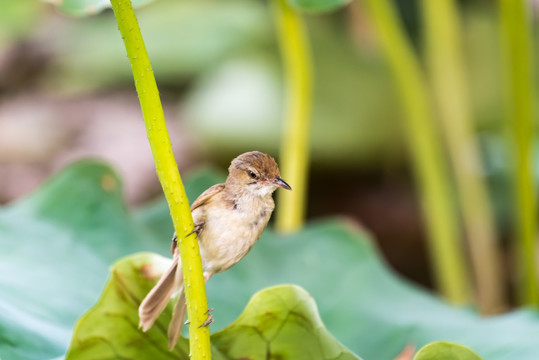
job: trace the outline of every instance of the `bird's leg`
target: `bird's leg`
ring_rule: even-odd
[[[214,319],[211,313],[214,309],[215,308],[210,308],[204,313],[208,315],[207,319],[203,322],[203,324],[198,327],[206,327],[210,325],[210,324],[214,322]],[[206,284],[207,282],[212,275],[212,273],[204,273],[204,278]]]
[[[214,309],[215,308],[209,308],[206,312],[205,314],[209,315],[208,316],[206,320],[199,326],[199,328],[208,326],[215,321],[211,313]],[[211,273],[204,273],[204,280],[206,284],[207,282],[212,275]],[[184,325],[187,325],[191,322],[188,320],[187,319],[184,323]]]

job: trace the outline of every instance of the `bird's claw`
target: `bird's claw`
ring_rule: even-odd
[[[197,224],[191,232],[186,235],[186,237],[187,237],[193,234],[193,233],[197,233],[198,236],[202,230],[203,225],[201,224]]]
[[[174,234],[172,239],[171,248],[171,254],[174,255],[176,250],[178,246],[177,241],[178,241],[176,232]],[[197,224],[192,231],[185,236],[186,238],[196,232],[197,236],[201,233],[203,228],[203,224]]]
[[[213,308],[209,308],[206,312],[207,313],[204,313],[208,315],[207,319],[203,322],[203,324],[199,326],[199,328],[206,327],[210,325],[210,324],[214,322],[214,319],[212,315],[211,316],[211,311],[215,310]]]
[[[214,319],[212,315],[210,314],[209,313],[207,318],[202,325],[198,326],[200,327],[198,328],[207,327],[212,323],[214,322]]]

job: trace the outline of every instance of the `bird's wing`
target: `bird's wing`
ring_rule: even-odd
[[[208,201],[223,190],[225,186],[225,184],[217,184],[209,188],[200,195],[191,206],[191,211],[192,211],[208,202]]]
[[[204,212],[200,212],[195,213],[194,210],[205,204],[216,195],[220,193],[224,188],[226,184],[216,184],[205,191],[199,196],[191,206],[191,210],[193,213],[193,218],[195,227],[192,232],[196,232],[199,236],[203,228],[204,222]],[[171,253],[174,254],[174,252],[177,247],[177,236],[175,232],[172,239],[171,248]]]

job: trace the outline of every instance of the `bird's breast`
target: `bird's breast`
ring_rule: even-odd
[[[234,265],[246,255],[262,233],[267,224],[273,209],[273,201],[266,204],[259,204],[259,206],[249,206],[250,210],[245,208],[242,204],[236,204],[236,206],[218,207],[207,209],[203,230],[200,235],[199,241],[204,270],[206,272],[216,273],[224,271]]]

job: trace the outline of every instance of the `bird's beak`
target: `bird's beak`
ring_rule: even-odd
[[[280,177],[276,177],[273,181],[271,181],[274,186],[280,187],[287,190],[292,190],[290,186],[282,179]]]

